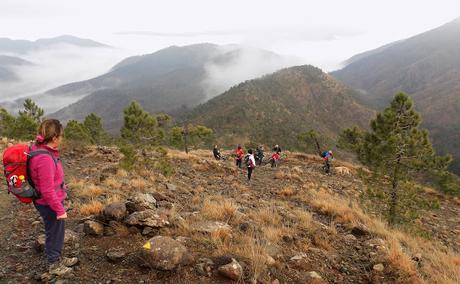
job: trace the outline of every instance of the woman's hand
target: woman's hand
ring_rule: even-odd
[[[67,213],[64,213],[64,214],[57,216],[57,220],[64,219],[68,218],[67,217]]]

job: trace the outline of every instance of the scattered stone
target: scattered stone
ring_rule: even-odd
[[[165,215],[154,210],[145,210],[143,211],[135,212],[128,216],[125,221],[127,225],[134,225],[147,226],[156,228],[160,228],[169,225],[168,216]]]
[[[107,205],[103,210],[103,213],[105,217],[109,220],[119,220],[117,221],[124,219],[127,215],[127,210],[125,202],[115,202],[117,203],[112,203]]]
[[[131,212],[149,210],[147,209],[152,209],[152,210],[156,209],[157,201],[153,196],[152,194],[148,193],[135,193],[129,197],[128,201],[126,205],[129,211]]]
[[[34,226],[42,224],[41,223],[41,221],[36,221],[32,222],[33,227]]]
[[[179,242],[169,237],[161,236],[157,236],[150,239],[143,247],[141,252],[141,256],[150,267],[155,268],[161,270],[170,270],[174,269],[183,262],[187,249]]]
[[[379,238],[375,238],[373,239],[367,240],[364,244],[369,247],[373,248],[381,246],[383,246],[385,245],[385,241],[383,239]]]
[[[322,277],[315,271],[309,271],[311,272],[307,272],[306,275],[308,278],[313,279],[322,279]]]
[[[268,266],[272,266],[276,264],[276,260],[272,257],[268,255],[266,255],[266,263]]]
[[[154,231],[152,227],[144,227],[143,232],[142,230],[142,235],[148,235],[152,233],[154,232],[152,231]]]
[[[303,253],[301,253],[299,254],[294,256],[289,259],[292,261],[296,261],[308,258],[307,254]]]
[[[239,224],[239,229],[244,232],[247,232],[250,227],[250,224],[246,222]]]
[[[114,229],[113,228],[109,226],[105,226],[104,228],[104,232],[103,235],[106,236],[114,236],[116,234]]]
[[[358,239],[354,236],[356,235],[350,234],[349,234],[345,236],[345,239],[348,241],[355,241]]]
[[[235,281],[239,281],[241,279],[243,272],[243,270],[240,264],[233,258],[232,257],[232,261],[229,263],[219,267],[218,270],[220,274],[226,277]]]
[[[351,233],[356,237],[360,237],[365,236],[369,234],[368,230],[363,226],[356,226],[352,228]]]
[[[212,275],[212,271],[214,264],[214,263],[211,259],[207,258],[199,258],[195,267],[198,274],[209,277]]]
[[[382,272],[384,269],[384,265],[380,263],[375,265],[374,264],[373,269],[375,271]]]
[[[422,254],[420,253],[416,253],[418,254],[415,254],[412,258],[413,261],[420,262],[422,261]]]
[[[104,232],[104,226],[101,224],[97,222],[93,221],[86,221],[84,224],[84,230],[87,235],[89,235],[102,236]]]
[[[175,191],[177,190],[177,186],[173,184],[169,183],[166,183],[166,189],[170,190],[171,191]]]
[[[206,222],[196,225],[195,230],[199,232],[206,233],[211,233],[222,230],[226,230],[231,231],[231,226],[225,223],[217,221],[208,221],[210,222]]]
[[[132,234],[139,234],[141,233],[139,229],[139,228],[136,227],[136,226],[133,226],[129,227],[128,231]]]
[[[120,248],[112,248],[107,251],[106,252],[106,257],[112,262],[118,262],[122,260],[126,255],[126,252],[124,251]]]

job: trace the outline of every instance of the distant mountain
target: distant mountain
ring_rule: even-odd
[[[13,81],[18,79],[18,78],[14,69],[14,67],[28,65],[32,65],[34,64],[30,62],[25,60],[18,57],[8,56],[4,55],[0,55],[0,82]]]
[[[460,18],[438,28],[373,51],[360,58],[355,58],[351,63],[341,70],[331,73],[335,77],[356,89],[361,90],[360,99],[375,107],[383,108],[397,92],[402,91],[412,96],[416,104],[416,109],[422,113],[423,125],[429,129],[433,137],[433,143],[439,151],[452,153],[457,159],[453,166],[455,172],[460,173],[460,46]]]
[[[231,145],[250,141],[267,144],[281,144],[286,147],[301,147],[296,137],[299,133],[313,129],[319,132],[331,142],[328,146],[333,146],[332,142],[343,129],[355,125],[366,128],[373,114],[371,110],[361,105],[354,100],[355,91],[338,82],[330,76],[324,73],[319,69],[308,65],[284,69],[272,74],[264,76],[258,79],[247,81],[231,88],[226,92],[199,106],[183,117],[184,121],[205,125],[213,129],[221,139],[221,143]]]
[[[24,54],[32,51],[36,51],[40,49],[48,48],[54,45],[62,44],[66,44],[81,47],[108,47],[110,46],[88,39],[84,39],[68,35],[63,35],[53,38],[39,39],[35,41],[21,40],[14,40],[7,38],[0,38],[0,53],[15,54]]]
[[[152,113],[161,112],[175,113],[193,107],[224,91],[232,85],[248,78],[254,78],[266,73],[270,73],[287,65],[285,58],[264,50],[239,47],[220,46],[212,44],[197,44],[183,47],[173,46],[151,54],[127,58],[115,66],[106,74],[90,80],[70,84],[50,91],[45,94],[48,98],[54,97],[58,99],[65,97],[84,96],[82,99],[56,112],[52,115],[65,121],[71,119],[83,119],[89,112],[95,112],[102,116],[108,128],[115,132],[122,124],[122,111],[131,101],[136,100],[148,111]],[[255,61],[246,60],[245,56],[248,52],[252,55],[257,54]],[[247,64],[264,67],[257,69],[246,67]]]

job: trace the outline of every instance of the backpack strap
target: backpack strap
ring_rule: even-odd
[[[35,189],[35,185],[32,179],[30,174],[29,163],[32,158],[37,156],[40,155],[47,155],[51,157],[52,158],[55,165],[57,167],[59,159],[60,158],[57,158],[49,151],[45,149],[41,149],[33,151],[31,151],[31,147],[29,145],[29,151],[27,159],[27,180],[30,186]],[[62,187],[64,183],[64,181],[56,190],[56,191]]]

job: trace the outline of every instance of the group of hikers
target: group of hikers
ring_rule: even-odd
[[[252,149],[248,149],[246,155],[245,155],[241,145],[239,143],[233,154],[235,157],[235,163],[238,168],[243,168],[243,164],[248,170],[248,183],[251,179],[252,173],[256,165],[261,166],[264,161],[265,156],[264,151],[264,146],[258,146],[254,152]],[[331,175],[331,161],[333,158],[333,154],[331,150],[329,150],[321,153],[324,163],[323,169],[327,175]],[[281,148],[279,145],[275,145],[272,150],[273,150],[271,157],[268,161],[271,165],[272,168],[276,168],[280,162],[281,156]],[[218,145],[214,145],[213,151],[213,155],[216,160],[225,160],[225,158],[221,153]]]

